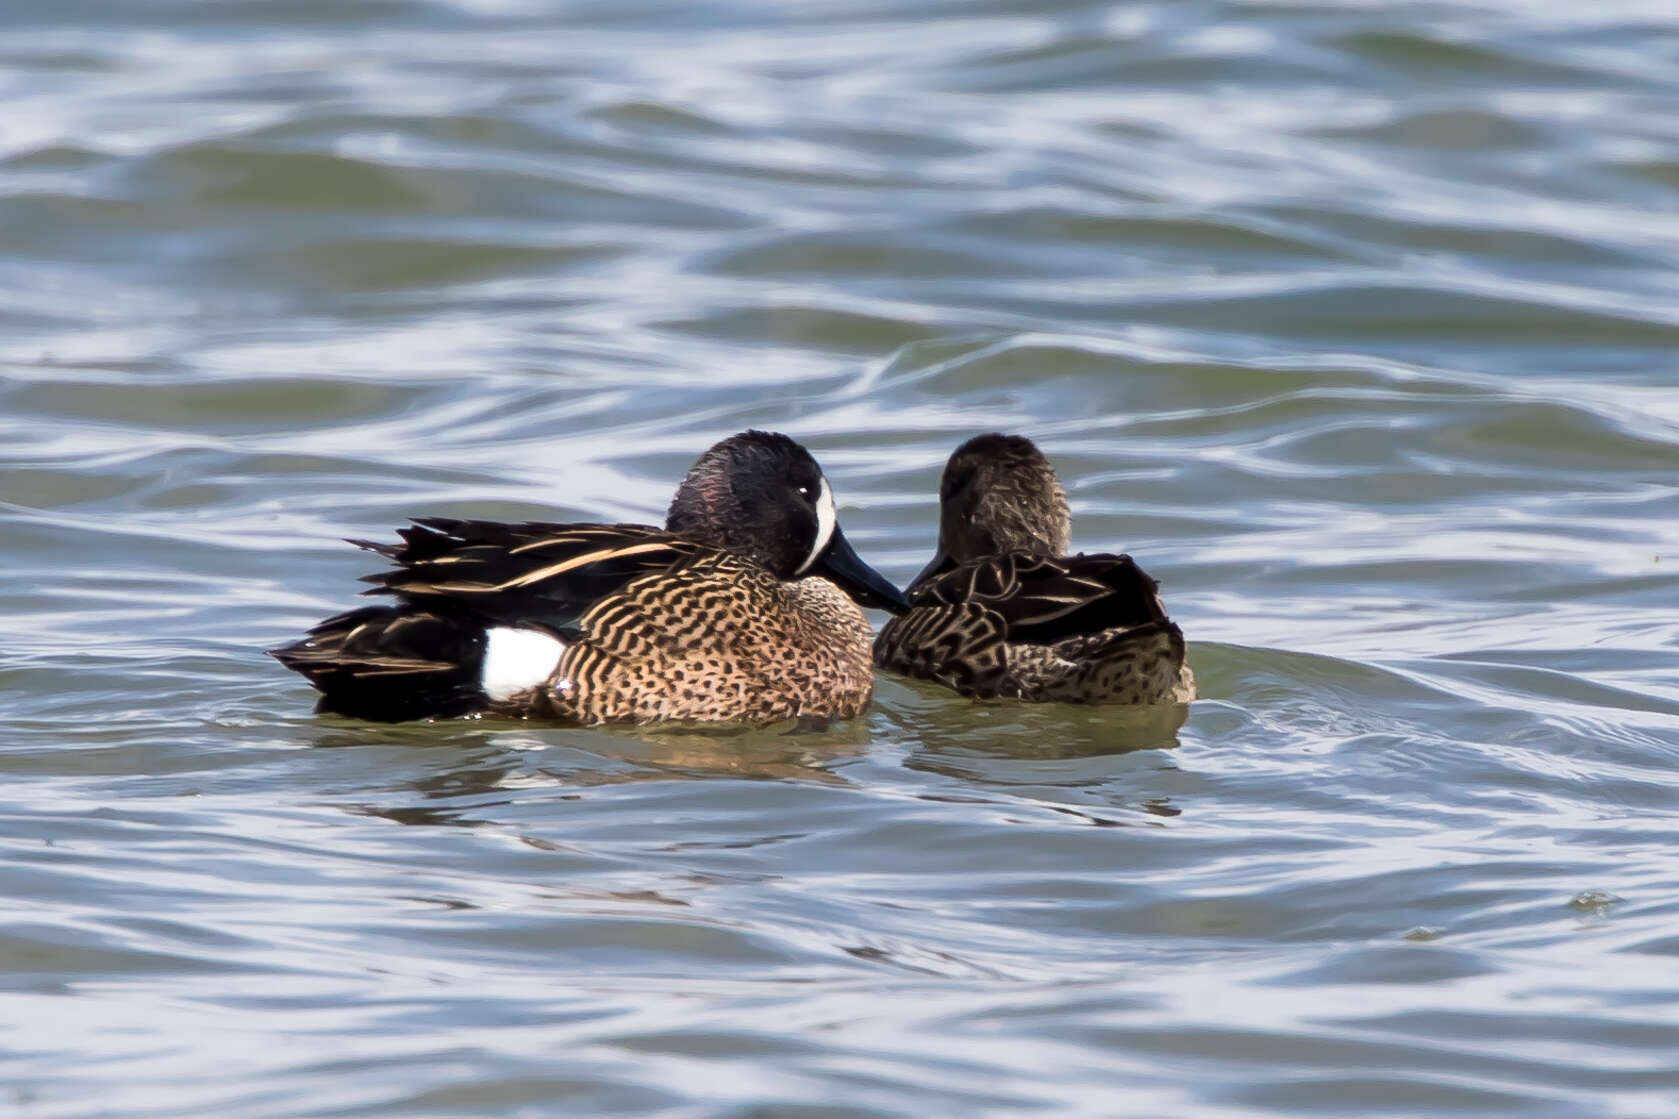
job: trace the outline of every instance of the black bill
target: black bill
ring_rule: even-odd
[[[944,548],[940,546],[930,561],[912,580],[908,586],[911,592],[923,583],[955,567]]]
[[[843,590],[861,606],[886,610],[895,614],[903,613],[910,607],[902,592],[859,558],[837,525],[829,545],[809,573],[827,577]]]

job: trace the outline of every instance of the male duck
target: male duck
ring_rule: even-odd
[[[958,446],[945,467],[940,486],[940,528],[937,554],[907,590],[911,609],[887,622],[874,644],[875,664],[902,674],[936,681],[970,697],[1094,703],[1186,702],[1196,695],[1181,630],[1167,618],[1154,581],[1127,555],[1069,555],[1070,515],[1066,496],[1050,463],[1028,438],[988,433]]]
[[[584,724],[658,721],[767,722],[798,715],[849,717],[861,712],[871,697],[870,628],[858,604],[900,611],[908,605],[899,591],[859,559],[838,527],[831,487],[809,451],[785,435],[750,430],[712,446],[693,466],[674,497],[664,530],[644,525],[500,523],[427,517],[398,532],[400,545],[351,541],[395,561],[395,568],[364,578],[397,602],[349,611],[318,624],[301,640],[271,653],[322,692],[317,710],[382,721],[495,714],[540,716]]]

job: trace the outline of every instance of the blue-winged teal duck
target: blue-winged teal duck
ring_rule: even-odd
[[[529,715],[585,724],[659,721],[766,722],[797,715],[848,717],[861,712],[872,694],[871,630],[858,604],[895,610],[907,607],[899,591],[859,559],[838,527],[832,490],[817,463],[803,447],[784,435],[749,431],[712,446],[690,470],[670,506],[665,529],[639,525],[500,523],[427,517],[400,531],[401,544],[354,543],[393,560],[394,568],[366,577],[376,595],[395,595],[395,604],[370,606],[330,618],[273,655],[321,691],[318,710],[383,721],[486,714]]]
[[[967,441],[952,454],[941,478],[939,543],[936,554],[906,592],[912,609],[888,621],[874,644],[875,663],[883,668],[944,684],[967,696],[1042,701],[1129,703],[1185,702],[1195,697],[1194,676],[1184,662],[1185,646],[1180,628],[1168,619],[1154,582],[1128,555],[1070,555],[1070,515],[1066,495],[1049,461],[1024,437],[988,434]]]

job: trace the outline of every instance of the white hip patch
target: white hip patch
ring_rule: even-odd
[[[492,700],[505,700],[520,692],[543,685],[554,672],[565,649],[564,643],[547,633],[534,630],[508,627],[494,627],[487,631],[480,689]]]

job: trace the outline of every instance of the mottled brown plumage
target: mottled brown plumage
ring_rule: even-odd
[[[849,717],[860,713],[872,695],[873,669],[868,650],[871,630],[861,609],[832,583],[817,577],[782,583],[751,563],[729,553],[714,553],[689,564],[677,578],[654,576],[638,579],[585,614],[544,699],[548,715],[583,723],[674,720],[764,722],[800,715]]]
[[[696,463],[671,506],[668,530],[639,525],[521,524],[430,518],[400,531],[401,544],[355,542],[392,560],[393,568],[367,577],[375,594],[395,596],[396,605],[368,607],[329,619],[275,655],[322,691],[321,710],[389,721],[490,713],[537,716],[581,723],[685,721],[765,722],[798,715],[849,717],[861,711],[873,693],[868,624],[856,601],[902,609],[902,595],[857,559],[834,521],[832,495],[813,458],[787,437],[750,432],[717,445]],[[509,687],[492,643],[508,634],[552,653],[552,668]]]
[[[1128,555],[1069,555],[1071,522],[1066,496],[1049,462],[1028,439],[994,434],[972,438],[953,453],[941,478],[940,543],[935,556],[907,591],[912,609],[886,623],[873,646],[876,665],[905,675],[937,681],[967,696],[1042,701],[1129,703],[1185,702],[1195,697],[1194,677],[1186,664],[1183,634],[1166,615],[1156,584]]]

